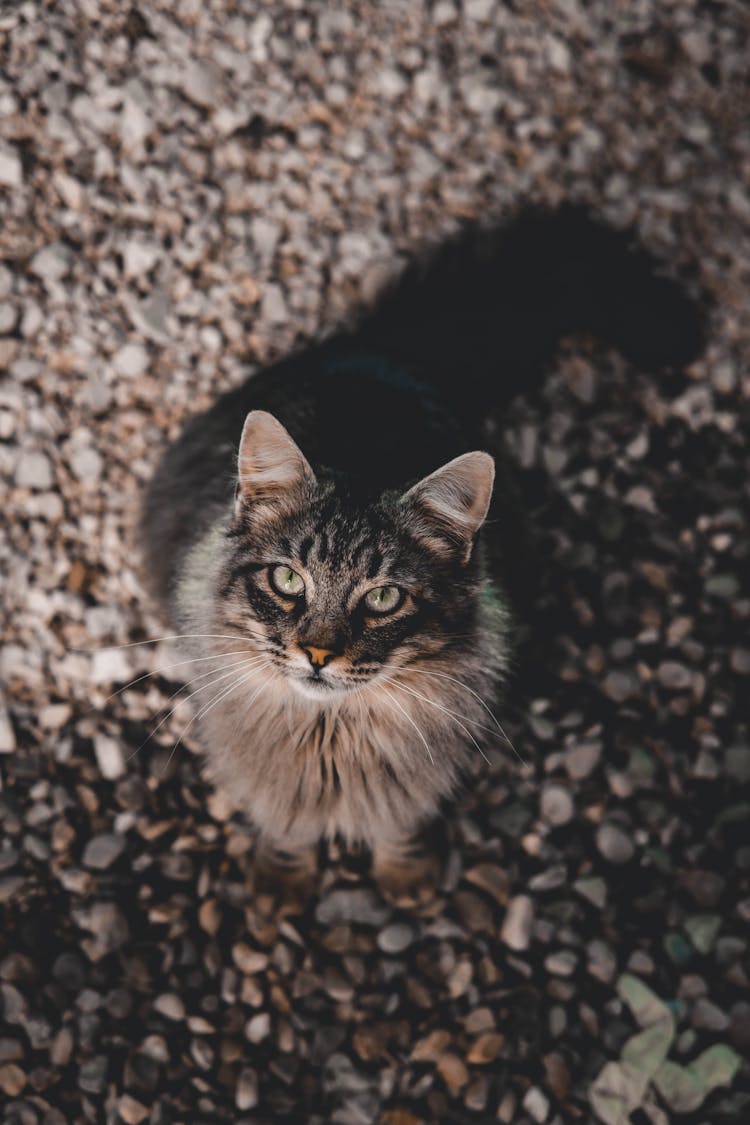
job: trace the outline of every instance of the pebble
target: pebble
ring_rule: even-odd
[[[675,661],[665,661],[660,663],[657,669],[657,675],[660,683],[665,687],[674,690],[683,690],[690,687],[693,679],[691,670],[685,666]]]
[[[25,1086],[27,1081],[26,1075],[22,1069],[14,1063],[5,1063],[0,1066],[0,1089],[9,1097],[16,1097],[21,1093]]]
[[[574,814],[574,804],[570,791],[561,785],[552,783],[544,786],[541,796],[540,805],[540,812],[543,819],[553,827],[564,825],[572,819]]]
[[[244,1067],[241,1072],[237,1084],[235,1096],[235,1104],[238,1109],[242,1111],[252,1109],[258,1104],[259,1096],[258,1078],[256,1072],[248,1067]]]
[[[525,895],[518,895],[509,902],[505,918],[503,922],[500,935],[503,942],[515,951],[522,951],[528,948],[530,942],[534,911],[533,903],[530,897]]]
[[[117,1106],[117,1111],[124,1125],[139,1125],[149,1116],[149,1109],[142,1103],[131,1096],[126,1094],[119,1099]]]
[[[549,954],[545,959],[544,965],[547,971],[554,975],[565,977],[572,975],[575,970],[578,958],[572,951],[564,950],[560,950]]]
[[[154,1009],[167,1018],[173,1021],[180,1021],[184,1020],[186,1012],[185,1006],[180,997],[173,993],[163,993],[154,1000]]]
[[[8,710],[0,703],[0,754],[12,754],[16,748],[16,740],[14,731]]]
[[[39,251],[33,258],[30,264],[30,270],[43,280],[55,282],[60,280],[69,273],[71,262],[71,252],[62,242],[56,242]]]
[[[15,149],[9,145],[0,144],[0,185],[11,188],[20,188],[23,181],[23,172],[21,160]]]
[[[726,1030],[730,1024],[730,1017],[716,1005],[705,997],[701,997],[694,1002],[691,1013],[691,1021],[694,1027],[718,1033]]]
[[[572,781],[579,781],[585,779],[594,771],[600,760],[602,751],[601,742],[584,742],[567,749],[564,754],[564,762],[565,768]]]
[[[122,776],[126,769],[124,755],[119,741],[111,736],[103,734],[99,734],[94,737],[94,748],[97,761],[103,777],[108,780],[113,780]]]
[[[610,821],[606,821],[598,827],[596,834],[596,844],[599,851],[605,859],[614,864],[622,864],[628,862],[635,855],[635,846],[629,835],[616,823]]]
[[[51,488],[54,480],[53,472],[50,460],[43,452],[31,451],[21,454],[16,464],[15,475],[15,481],[18,486],[31,488],[43,491]]]
[[[380,927],[388,921],[392,912],[391,908],[372,891],[365,888],[350,889],[334,889],[318,903],[314,914],[319,924],[328,926],[355,923],[360,925]]]
[[[131,343],[125,345],[114,354],[112,362],[113,369],[118,375],[134,379],[141,375],[147,370],[149,363],[149,355],[143,344]]]
[[[100,870],[108,869],[121,856],[125,848],[126,841],[124,836],[107,833],[103,833],[93,837],[85,846],[83,854],[83,862],[85,866]]]
[[[613,670],[606,675],[603,685],[603,689],[606,695],[613,701],[617,703],[623,703],[632,697],[638,690],[638,681],[631,673],[619,670]]]
[[[385,954],[396,955],[405,951],[412,944],[414,937],[414,929],[406,923],[397,922],[387,926],[378,934],[377,941],[378,946]]]
[[[526,1111],[531,1117],[533,1121],[541,1124],[546,1121],[549,1113],[550,1105],[549,1101],[542,1091],[538,1087],[530,1086],[523,1099],[523,1106]]]
[[[247,1038],[251,1043],[258,1044],[267,1038],[270,1033],[271,1021],[269,1013],[265,1012],[261,1012],[251,1018],[247,1023],[245,1029],[245,1034]]]

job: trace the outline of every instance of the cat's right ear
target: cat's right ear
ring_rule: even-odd
[[[247,415],[241,436],[238,457],[237,505],[252,504],[264,504],[290,506],[299,500],[309,486],[316,484],[316,478],[307,460],[282,424],[271,413],[255,409]]]

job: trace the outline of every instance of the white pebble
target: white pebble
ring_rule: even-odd
[[[48,458],[44,453],[36,451],[30,451],[21,454],[17,463],[15,471],[15,481],[18,486],[45,490],[51,487],[54,479],[51,464]]]
[[[94,739],[94,750],[101,774],[105,779],[112,780],[121,776],[125,771],[125,760],[119,742],[106,734],[97,734]]]

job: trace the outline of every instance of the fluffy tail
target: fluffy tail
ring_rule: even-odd
[[[526,210],[504,228],[487,231],[474,227],[438,249],[432,256],[409,267],[358,326],[365,339],[428,376],[460,407],[472,411],[501,403],[542,378],[563,334],[588,331],[613,345],[640,368],[650,370],[680,368],[699,355],[704,343],[704,317],[680,284],[660,274],[658,261],[635,243],[631,232],[616,230],[593,218],[586,209],[568,204],[556,211]]]

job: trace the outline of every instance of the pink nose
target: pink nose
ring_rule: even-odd
[[[326,666],[333,658],[337,654],[332,650],[311,645],[302,644],[301,647],[308,657],[312,666],[316,668]]]

